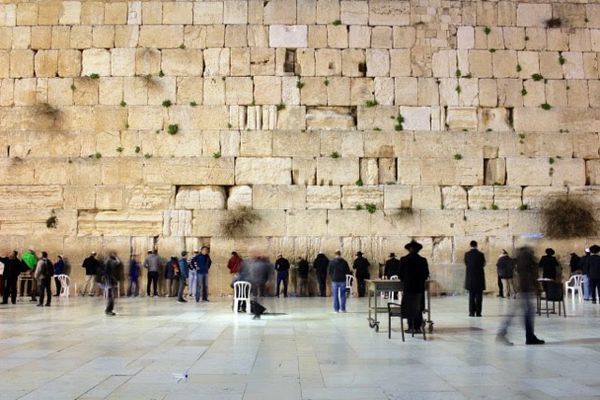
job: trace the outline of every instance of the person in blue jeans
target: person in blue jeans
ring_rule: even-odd
[[[335,253],[335,257],[330,262],[328,268],[328,272],[331,278],[332,286],[333,307],[335,312],[346,312],[346,275],[351,273],[349,265],[346,260],[341,257],[341,253],[338,249]]]
[[[192,264],[196,266],[197,282],[197,286],[195,292],[195,297],[197,304],[200,300],[200,292],[202,292],[202,302],[208,302],[208,275],[210,267],[212,262],[209,255],[209,248],[206,246],[202,246],[200,253],[193,258]]]

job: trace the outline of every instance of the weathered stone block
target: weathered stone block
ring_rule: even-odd
[[[201,158],[196,157],[192,158],[186,158],[164,159],[153,158],[145,161],[144,170],[144,181],[148,183],[166,183],[184,185],[230,185],[234,184],[234,164],[233,159],[223,157],[218,159],[206,157]]]
[[[79,236],[153,236],[158,235],[162,232],[163,216],[161,211],[141,211],[131,212],[127,211],[119,212],[115,211],[85,212],[83,211],[78,214],[77,223]]]
[[[227,209],[233,209],[243,207],[252,207],[252,188],[249,186],[235,186],[229,189],[229,195],[227,199]]]
[[[369,25],[409,25],[410,19],[410,3],[407,1],[375,0],[369,2]]]
[[[341,194],[339,186],[306,186],[306,209],[341,209]]]
[[[530,27],[535,26],[544,27],[546,21],[552,18],[552,4],[531,4],[523,3],[518,5],[517,10],[517,26],[523,26]]]
[[[253,185],[253,207],[256,209],[304,209],[306,201],[306,189],[304,185],[259,185]]]
[[[317,159],[317,184],[322,185],[349,185],[354,184],[359,178],[359,160],[356,158],[340,158],[322,157]]]
[[[139,45],[142,47],[155,48],[175,48],[183,44],[183,25],[144,25],[140,27]]]
[[[82,54],[82,75],[86,75],[97,74],[101,76],[109,76],[111,72],[111,61],[110,52],[104,49],[85,49]]]
[[[444,209],[464,209],[468,208],[467,196],[467,192],[464,187],[460,186],[449,186],[442,188],[442,204]]]
[[[354,127],[354,119],[348,108],[324,107],[311,107],[307,109],[306,118],[307,128],[310,130],[316,129],[317,130],[340,129],[350,129]]]
[[[507,174],[507,184],[515,186],[546,186],[551,184],[552,178],[550,174],[550,168],[553,167],[549,164],[548,159],[535,158],[537,159],[517,158],[507,158],[506,162]]]
[[[365,210],[356,211],[354,210],[330,210],[327,212],[328,224],[328,234],[338,236],[367,236],[370,232],[370,214]]]
[[[316,173],[317,161],[313,158],[293,158],[292,175],[293,179],[293,183],[297,185],[315,185],[316,181]]]
[[[287,212],[286,224],[287,226],[287,235],[292,236],[323,236],[328,234],[328,212],[325,210],[291,210]]]
[[[269,47],[282,47],[289,48],[308,47],[308,33],[306,25],[271,25],[269,28]]]
[[[348,186],[342,186],[342,205],[344,209],[354,209],[358,206],[362,206],[364,208],[366,204],[374,204],[379,209],[383,208],[384,196],[384,187],[377,185],[359,186],[352,185]]]
[[[224,209],[226,195],[224,189],[225,188],[212,186],[181,186],[178,191],[175,198],[175,207],[179,209]]]
[[[236,184],[265,184],[282,185],[291,184],[291,158],[243,158],[241,157],[236,159],[235,168],[235,178]]]

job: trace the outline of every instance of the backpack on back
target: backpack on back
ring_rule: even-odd
[[[42,274],[44,277],[45,278],[49,278],[53,276],[54,271],[52,263],[48,260],[46,259],[44,262],[42,269]]]

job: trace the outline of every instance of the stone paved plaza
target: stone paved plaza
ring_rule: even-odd
[[[386,323],[378,334],[367,327],[365,299],[350,299],[348,314],[336,314],[331,311],[330,299],[313,298],[263,299],[271,314],[256,322],[247,314],[232,315],[228,298],[208,303],[178,305],[173,299],[117,299],[117,318],[104,317],[102,300],[97,298],[74,298],[53,303],[51,308],[38,309],[24,299],[15,306],[1,306],[0,315],[0,399],[232,399],[320,399],[411,399],[545,399],[554,398],[585,399],[600,398],[600,307],[587,303],[567,306],[568,318],[553,316],[536,318],[536,331],[548,343],[544,346],[525,346],[522,327],[515,327],[510,334],[516,346],[508,347],[494,343],[495,332],[510,300],[485,297],[483,318],[466,317],[467,299],[462,297],[433,298],[432,306],[435,331],[426,342],[414,337],[402,344],[398,320],[394,320],[393,340],[388,340]],[[177,382],[172,374],[189,371],[189,380]]]

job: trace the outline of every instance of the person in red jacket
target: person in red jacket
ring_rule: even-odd
[[[243,260],[238,254],[235,250],[231,253],[231,257],[228,262],[227,267],[232,275],[237,274],[240,272],[240,268]]]

